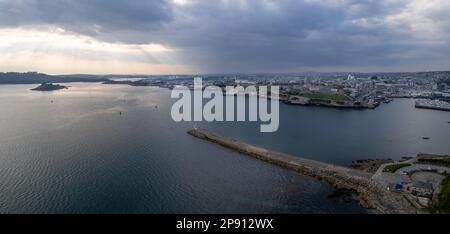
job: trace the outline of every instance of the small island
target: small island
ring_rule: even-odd
[[[52,83],[48,83],[44,82],[39,86],[30,90],[37,91],[52,91],[64,89],[68,89],[68,87],[66,86],[56,84],[56,85]]]

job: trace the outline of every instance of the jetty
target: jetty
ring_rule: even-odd
[[[196,128],[188,131],[188,134],[200,139],[208,141],[238,152],[266,162],[292,170],[304,175],[316,178],[326,182],[339,189],[349,189],[357,193],[357,198],[362,206],[375,209],[381,213],[415,213],[416,209],[401,195],[384,189],[382,186],[372,179],[372,174],[362,171],[342,166],[321,162],[270,150],[242,142],[219,135],[204,129]]]

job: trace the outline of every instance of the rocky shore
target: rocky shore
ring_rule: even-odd
[[[381,165],[388,163],[392,163],[395,161],[392,159],[367,159],[363,160],[354,160],[350,166],[351,168],[363,171],[370,173],[375,173]]]
[[[339,189],[347,189],[355,192],[359,201],[362,206],[375,209],[381,213],[416,213],[415,208],[400,195],[386,190],[375,181],[371,179],[372,174],[362,171],[346,167],[320,162],[286,154],[255,146],[224,137],[213,133],[203,129],[193,129],[188,131],[189,134],[200,139],[206,140],[241,153],[258,159],[276,165],[292,170],[304,175],[313,177],[326,182]]]

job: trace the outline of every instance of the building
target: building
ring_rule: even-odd
[[[432,184],[424,182],[418,181],[413,181],[411,191],[412,194],[419,197],[423,197],[432,198],[434,190]]]

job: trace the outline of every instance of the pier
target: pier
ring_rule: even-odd
[[[326,163],[286,154],[248,144],[216,134],[204,129],[196,129],[188,130],[189,134],[197,138],[205,140],[266,162],[292,170],[304,175],[316,178],[326,182],[339,189],[349,189],[356,192],[357,198],[362,206],[375,209],[381,213],[415,213],[415,209],[399,194],[391,192],[386,190],[375,181],[371,179],[372,174],[347,167]]]

